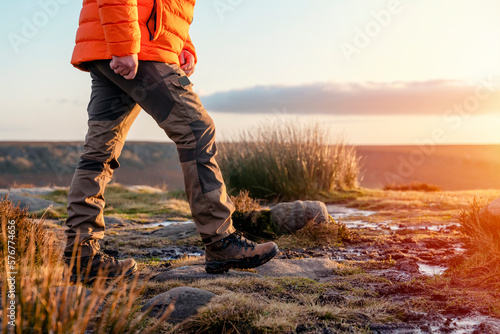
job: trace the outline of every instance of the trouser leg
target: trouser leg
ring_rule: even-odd
[[[118,158],[122,150],[126,136],[131,126],[141,109],[136,103],[110,81],[91,70],[92,82],[91,100],[88,107],[88,129],[82,154],[71,183],[68,198],[68,218],[66,222],[68,229],[66,230],[67,240],[65,252],[69,253],[75,250],[82,256],[90,256],[100,249],[97,240],[104,238],[105,227],[103,212],[105,204],[104,192],[106,186],[112,178],[114,170],[119,167]]]
[[[205,243],[213,243],[234,232],[231,215],[234,210],[234,206],[227,194],[223,179],[215,158],[217,151],[215,140],[215,127],[213,121],[203,107],[198,97],[192,90],[192,85],[179,67],[174,64],[141,61],[136,78],[132,80],[127,80],[113,72],[109,67],[109,61],[94,62],[96,69],[104,76],[125,92],[147,112],[176,144],[184,176],[185,187],[193,218],[199,232]]]

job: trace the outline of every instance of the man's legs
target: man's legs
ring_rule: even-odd
[[[232,224],[231,215],[234,210],[234,206],[227,195],[221,173],[215,159],[217,151],[215,143],[215,128],[212,120],[203,107],[198,97],[193,91],[190,82],[178,66],[156,62],[140,61],[136,78],[128,81],[110,69],[108,60],[92,62],[89,67],[94,77],[98,78],[117,92],[122,92],[122,102],[128,98],[137,103],[154,118],[159,125],[176,144],[184,175],[186,192],[195,224],[207,248],[207,271],[218,272],[234,267],[244,268],[257,266],[271,259],[278,252],[275,243],[259,245],[233,235],[235,230]],[[80,233],[92,240],[102,238],[104,229],[102,214],[104,203],[103,193],[105,184],[110,180],[105,178],[99,185],[103,190],[90,197],[86,194],[80,194],[77,201],[71,199],[73,190],[70,194],[70,206],[81,202],[78,212],[82,212],[93,206],[93,215],[95,222],[91,224],[92,230],[80,229]],[[118,167],[117,159],[122,146],[117,150],[112,150],[114,154],[105,154],[109,167],[107,177],[111,177],[113,169]],[[227,251],[228,245],[237,246],[232,253]],[[75,212],[71,214],[73,222],[79,214]],[[103,129],[101,136],[106,135],[108,130]],[[87,228],[88,224],[77,225]]]
[[[69,227],[66,231],[67,239],[65,254],[68,264],[74,251],[80,260],[85,259],[81,264],[82,268],[88,264],[87,260],[101,253],[98,240],[103,238],[105,229],[103,211],[105,203],[104,198],[104,191],[106,186],[112,178],[113,172],[119,165],[117,160],[120,155],[127,134],[131,126],[141,109],[138,105],[119,89],[102,76],[92,72],[92,87],[91,100],[88,107],[88,129],[82,154],[72,180],[68,197],[68,218],[65,224]],[[135,270],[135,262],[129,260],[123,263],[116,262],[108,263],[108,269],[121,269],[124,265],[126,270],[131,271]],[[77,271],[77,261],[74,261],[73,274]],[[72,280],[79,280],[74,274]],[[99,263],[103,261],[95,259]]]

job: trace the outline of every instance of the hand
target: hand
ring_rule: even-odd
[[[137,73],[138,67],[138,58],[137,54],[132,54],[132,55],[120,57],[114,56],[110,63],[110,68],[117,74],[122,75],[125,79],[129,80],[134,79]]]
[[[182,50],[181,54],[179,55],[179,59],[181,67],[181,68],[189,78],[194,71],[195,69],[195,58],[190,52],[186,50]]]

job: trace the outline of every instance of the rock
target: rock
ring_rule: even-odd
[[[487,205],[480,210],[479,215],[480,220],[484,228],[491,232],[495,235],[498,236],[500,232],[500,197]]]
[[[8,198],[15,205],[19,204],[21,208],[28,207],[28,212],[34,212],[47,209],[51,205],[55,207],[62,205],[60,204],[39,198],[26,196],[15,193],[9,193]],[[1,199],[6,198],[7,192],[0,192]]]
[[[54,191],[59,190],[63,191],[68,189],[69,188],[61,187],[31,187],[25,188],[19,187],[21,188],[0,189],[0,195],[4,195],[9,192],[12,194],[27,196],[47,195],[48,194],[52,193]]]
[[[137,192],[146,193],[164,193],[165,191],[159,188],[157,188],[145,185],[135,185],[131,186],[125,186],[128,190]]]
[[[201,279],[216,279],[222,277],[260,277],[260,275],[250,272],[242,271],[230,270],[226,273],[220,274],[208,274],[205,270],[205,266],[201,265],[194,265],[182,267],[164,272],[152,277],[152,280],[155,281],[162,282],[172,280],[180,280],[189,281]]]
[[[293,202],[283,203],[278,204],[271,208],[271,220],[277,224],[278,233],[292,233],[304,227],[308,222],[313,221],[317,223],[329,223],[331,222],[329,214],[325,204],[319,201],[297,201]]]
[[[168,322],[175,323],[181,322],[184,320],[197,313],[199,308],[206,305],[216,295],[211,292],[196,288],[184,287],[177,287],[154,297],[147,302],[142,308],[143,312],[152,307],[151,311],[148,315],[155,317],[160,318],[171,303],[174,302],[174,308],[171,314],[167,319]]]
[[[415,274],[419,273],[419,267],[417,263],[412,259],[408,259],[407,261],[399,261],[396,263],[396,267],[399,271],[400,270],[413,274]]]
[[[106,227],[116,228],[123,227],[131,227],[137,225],[134,223],[129,221],[118,217],[106,216],[105,215],[104,219]]]
[[[162,228],[155,230],[151,233],[158,237],[166,238],[172,241],[182,240],[193,236],[197,236],[198,234],[196,230],[196,227],[194,223],[183,223],[179,224],[174,224],[162,227]]]
[[[308,258],[304,259],[294,259],[290,260],[286,259],[275,259],[255,269],[259,275],[274,277],[301,277],[315,279],[331,276],[338,267],[337,263],[326,258]]]
[[[448,239],[440,237],[431,237],[427,238],[424,238],[420,240],[425,246],[426,248],[431,249],[442,249],[449,248],[451,247],[450,242]]]

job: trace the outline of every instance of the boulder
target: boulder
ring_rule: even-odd
[[[21,195],[17,193],[8,193],[8,199],[15,205],[19,204],[22,209],[27,207],[29,212],[34,212],[47,209],[51,205],[54,207],[62,205],[48,200],[32,197]],[[3,200],[7,196],[7,192],[0,192],[0,196]]]
[[[296,201],[294,202],[280,203],[271,208],[271,219],[277,226],[277,230],[279,234],[288,233],[292,233],[304,227],[308,222],[313,221],[317,223],[330,223],[331,219],[325,204],[319,201]]]
[[[206,305],[216,295],[211,292],[196,288],[186,287],[178,287],[156,296],[151,299],[142,307],[142,312],[146,311],[152,307],[149,315],[155,317],[160,318],[171,303],[174,303],[174,309],[166,321],[173,323],[183,322],[182,321],[197,313],[199,308]]]
[[[176,224],[169,225],[153,231],[150,233],[156,237],[166,238],[172,241],[176,241],[199,235],[198,234],[194,223],[178,223]]]
[[[136,224],[127,220],[123,219],[119,217],[105,216],[104,219],[106,227],[114,228],[125,227],[131,227],[136,225]]]

